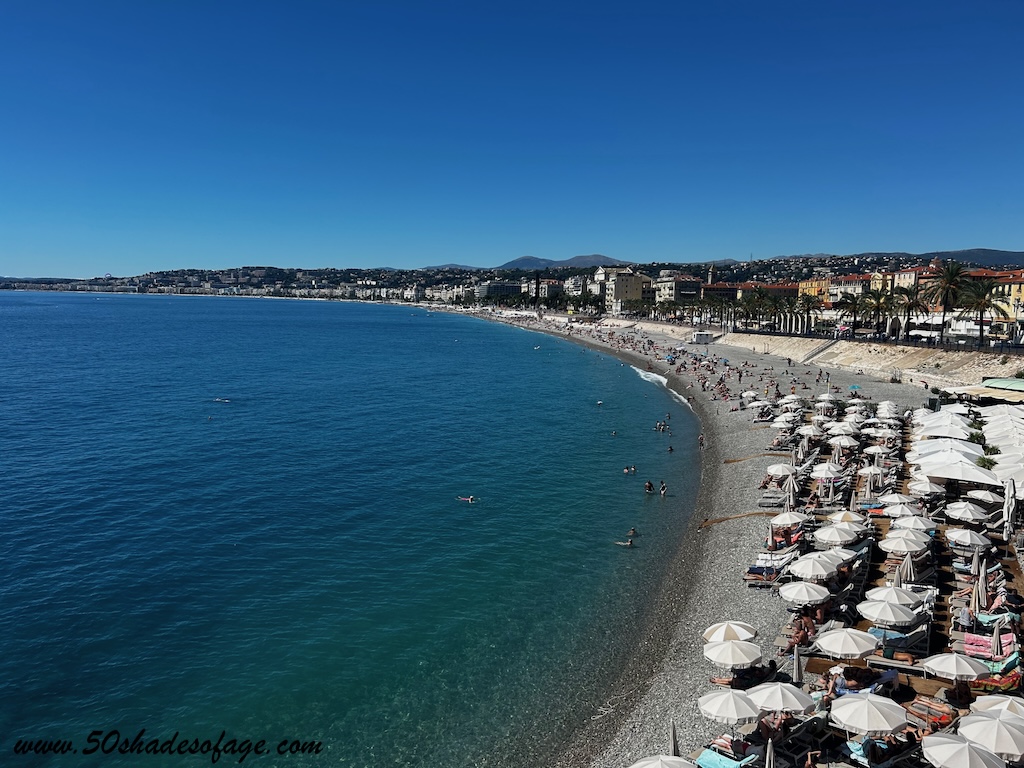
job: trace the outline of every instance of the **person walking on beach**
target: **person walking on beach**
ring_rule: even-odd
[[[698,435],[698,445],[700,450],[703,450],[705,446],[705,436],[703,432]]]

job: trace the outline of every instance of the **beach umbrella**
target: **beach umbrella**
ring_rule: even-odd
[[[829,526],[824,526],[816,530],[813,535],[816,541],[829,546],[842,546],[858,540],[862,536],[858,533],[850,529],[839,527],[845,524],[836,524]]]
[[[903,530],[914,530],[923,532],[927,532],[936,530],[936,525],[933,521],[918,515],[909,515],[892,520],[891,529]]]
[[[905,516],[914,515],[918,514],[919,510],[917,508],[909,506],[907,503],[896,503],[883,508],[881,513],[891,518],[897,518]]]
[[[915,481],[908,483],[908,490],[916,496],[926,496],[945,492],[945,487],[925,480],[921,481]]]
[[[781,398],[779,402],[798,402],[802,400],[801,396],[794,394],[790,394]]]
[[[837,566],[828,560],[821,558],[811,558],[801,557],[789,565],[789,572],[798,578],[818,582],[825,581],[835,575],[837,571]]]
[[[816,400],[823,401],[833,401],[838,398],[830,393],[824,393],[817,396]]]
[[[976,457],[975,455],[970,455],[954,450],[941,451],[922,454],[920,451],[912,451],[907,454],[906,459],[908,462],[919,465],[926,470],[938,466],[942,466],[948,464],[974,464]]]
[[[896,529],[891,529],[887,535],[885,540],[900,540],[912,542],[919,545],[930,546],[932,539],[930,535],[921,531],[903,528]]]
[[[918,554],[925,551],[929,545],[919,543],[912,540],[900,539],[890,539],[888,538],[878,542],[879,548],[887,553],[897,555]]]
[[[980,489],[976,489],[967,492],[966,497],[987,503],[1001,503],[1005,500],[1003,496],[988,490]]]
[[[804,523],[810,519],[810,516],[800,512],[794,511],[787,511],[779,514],[771,518],[769,522],[772,527],[787,527]]]
[[[911,504],[916,503],[917,499],[911,496],[899,493],[889,493],[878,496],[878,501],[883,504],[889,505],[902,504]]]
[[[877,457],[890,451],[886,448],[879,445],[871,445],[864,449],[863,453]]]
[[[972,576],[978,576],[981,572],[981,560],[980,549],[975,549],[972,554],[970,568],[970,572]]]
[[[792,681],[795,686],[802,686],[803,682],[803,669],[800,646],[798,645],[793,647],[793,664]]]
[[[980,565],[979,574],[972,587],[969,603],[969,607],[972,613],[977,614],[981,612],[986,608],[988,603],[987,588],[986,562],[982,560]]]
[[[631,765],[627,768],[692,768],[693,763],[681,757],[665,755],[657,755],[645,758]]]
[[[802,426],[796,429],[797,434],[809,437],[819,437],[825,434],[821,428],[815,425],[811,424]]]
[[[915,592],[905,589],[892,586],[884,586],[870,589],[865,593],[865,597],[871,601],[882,601],[905,606],[912,609],[919,607],[923,602],[921,597]]]
[[[751,701],[763,711],[776,712],[804,712],[815,706],[815,702],[812,697],[793,684],[780,682],[768,682],[753,687],[747,692]]]
[[[721,688],[698,698],[698,707],[702,715],[717,722],[731,725],[735,725],[755,722],[761,717],[761,710],[754,702],[746,692],[728,688]]]
[[[865,619],[880,627],[886,628],[893,627],[905,627],[916,623],[921,619],[920,615],[908,607],[897,603],[873,600],[869,600],[859,603],[856,607],[858,613]]]
[[[987,677],[991,674],[989,668],[981,661],[960,653],[939,653],[923,660],[919,663],[924,669],[935,676],[954,681],[961,680],[975,680],[982,677]]]
[[[949,503],[945,509],[946,516],[957,520],[968,522],[978,522],[987,521],[991,514],[976,504],[964,501]]]
[[[1005,761],[997,755],[957,734],[949,733],[935,733],[924,737],[921,742],[922,752],[926,760],[937,768],[1005,768]]]
[[[820,633],[813,644],[820,652],[832,658],[864,658],[872,654],[879,645],[879,639],[866,632],[850,628],[841,628]]]
[[[992,694],[978,697],[970,706],[971,710],[975,712],[997,710],[1004,710],[1020,716],[1024,717],[1024,700],[1019,696],[1014,696],[1003,694]]]
[[[774,738],[768,738],[765,750],[764,759],[764,768],[776,768],[776,763],[774,742]]]
[[[858,470],[857,474],[860,476],[865,476],[874,477],[882,475],[884,473],[882,469],[878,467],[874,466],[867,466],[869,467],[864,467]]]
[[[885,439],[898,437],[899,433],[892,429],[888,428],[877,429],[874,433],[876,437]]]
[[[670,719],[669,746],[669,752],[670,756],[679,756],[679,751],[677,735],[674,719]]]
[[[1002,638],[1007,622],[1005,617],[1001,617],[993,624],[992,631],[992,636],[990,650],[993,659],[998,659],[1004,655]]]
[[[817,479],[833,479],[843,476],[844,471],[842,466],[833,462],[823,462],[813,467],[810,474],[811,477]]]
[[[759,393],[752,390],[747,391],[742,393],[741,397],[748,398],[754,398],[758,397]]]
[[[1024,718],[1006,711],[997,709],[974,713],[959,720],[957,726],[957,733],[971,742],[984,747],[1004,759],[1015,762],[1024,757]]]
[[[894,732],[907,724],[907,711],[891,699],[868,693],[844,696],[832,702],[829,716],[831,721],[840,728],[849,732],[866,735],[870,737],[883,736]]]
[[[933,424],[935,425],[922,426],[913,433],[915,437],[919,438],[928,437],[943,437],[964,440],[968,438],[969,434],[968,430],[961,426],[953,424]]]
[[[766,468],[766,473],[774,477],[779,477],[793,475],[797,474],[797,468],[790,464],[778,463],[770,465]]]
[[[847,522],[863,523],[866,519],[866,517],[858,513],[847,510],[842,510],[829,514],[826,518],[834,523]]]
[[[897,569],[897,575],[901,581],[901,587],[903,582],[910,583],[915,581],[917,576],[915,564],[911,554],[907,553]]]
[[[959,528],[948,528],[945,533],[948,542],[951,544],[961,548],[985,548],[990,547],[992,543],[990,539],[975,532],[967,529]]]
[[[836,422],[832,424],[827,428],[827,432],[834,435],[839,436],[845,435],[850,436],[859,434],[859,429],[853,422]]]
[[[914,446],[914,452],[924,455],[952,451],[978,456],[984,455],[984,449],[981,445],[964,440],[959,440],[940,438],[938,439],[933,439],[917,441]]]
[[[831,596],[831,592],[824,586],[806,581],[795,581],[780,586],[778,590],[780,597],[785,601],[799,606],[820,604],[828,600]]]
[[[728,640],[750,640],[757,636],[757,630],[751,625],[747,623],[739,621],[722,621],[712,625],[705,630],[702,636],[705,642],[718,642]]]
[[[738,669],[750,667],[760,663],[762,659],[761,649],[755,644],[749,641],[733,640],[706,643],[704,647],[704,656],[716,666],[727,669]]]
[[[973,464],[950,464],[940,467],[930,467],[925,470],[925,474],[930,478],[949,479],[980,484],[1002,486],[1002,481],[992,472]]]
[[[831,446],[842,448],[849,448],[859,445],[858,441],[848,435],[839,435],[829,439],[828,442]]]

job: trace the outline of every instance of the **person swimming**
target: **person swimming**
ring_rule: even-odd
[[[632,538],[628,538],[626,542],[619,541],[615,542],[617,545],[627,547],[632,547],[634,546]]]
[[[649,480],[645,482],[645,493],[652,494],[654,493],[654,487],[652,482]]]
[[[627,536],[630,537],[634,537],[638,535],[638,530],[634,527],[633,527],[628,531]]]
[[[457,497],[457,500],[461,501],[465,501],[469,503],[474,503],[476,500],[474,496],[471,495],[467,497]]]

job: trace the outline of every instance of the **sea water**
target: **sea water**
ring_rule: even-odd
[[[230,298],[2,292],[0,298],[0,752],[11,765],[195,766],[212,764],[211,745],[264,740],[267,754],[249,753],[243,764],[303,766],[532,766],[541,764],[578,726],[607,711],[607,691],[642,623],[648,599],[684,530],[698,483],[694,417],[657,379],[598,352],[514,327],[415,307]],[[68,741],[66,756],[12,755],[19,739]],[[182,756],[137,755],[147,745],[184,749]],[[668,496],[644,494],[644,481],[668,483]],[[616,545],[633,525],[641,531],[632,549]],[[670,414],[671,434],[653,429]]]

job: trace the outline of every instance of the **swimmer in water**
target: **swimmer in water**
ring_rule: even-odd
[[[624,542],[620,541],[615,542],[617,545],[627,547],[633,547],[633,542],[631,537]]]
[[[654,493],[654,487],[652,482],[649,480],[645,482],[645,493],[652,494]]]
[[[476,501],[474,496],[470,495],[472,496],[464,497],[457,497],[457,500],[461,501],[465,501],[469,503],[473,503]]]
[[[667,487],[664,481],[661,481],[660,486],[660,493],[663,498],[667,495]]]
[[[627,536],[629,537],[633,537],[638,535],[638,530],[634,527],[633,527],[628,531]]]

